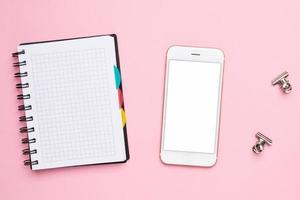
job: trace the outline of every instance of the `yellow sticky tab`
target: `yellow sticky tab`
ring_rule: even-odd
[[[126,119],[125,112],[123,108],[120,109],[122,118],[122,123],[123,129],[126,123]]]

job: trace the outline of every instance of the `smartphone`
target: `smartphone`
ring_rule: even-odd
[[[221,50],[213,48],[204,48],[177,46],[173,46],[168,49],[167,55],[164,97],[162,131],[161,150],[160,156],[163,163],[170,164],[200,166],[208,167],[212,166],[216,163],[217,159],[218,140],[220,116],[224,55]]]

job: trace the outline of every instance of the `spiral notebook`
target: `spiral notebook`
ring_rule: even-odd
[[[15,74],[19,82],[15,86],[21,90],[17,97],[20,101],[19,109],[25,114],[18,119],[27,125],[19,129],[24,136],[22,142],[29,147],[23,150],[23,154],[28,155],[29,159],[25,160],[23,164],[31,166],[31,170],[36,170],[61,167],[108,163],[126,162],[129,158],[126,128],[126,122],[121,80],[120,67],[117,44],[117,38],[115,34],[88,37],[20,44],[13,56],[17,59],[14,66],[20,69]]]

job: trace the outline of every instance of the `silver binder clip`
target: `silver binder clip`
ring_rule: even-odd
[[[286,92],[286,94],[291,92],[292,88],[288,80],[286,79],[288,76],[289,75],[287,71],[286,71],[282,73],[277,77],[277,78],[272,81],[272,85],[274,85],[279,84],[280,86],[280,87],[285,94]]]
[[[252,148],[253,152],[257,154],[261,153],[263,151],[265,143],[266,144],[270,145],[272,144],[272,140],[261,133],[259,131],[256,135],[257,140],[258,139],[256,143]]]

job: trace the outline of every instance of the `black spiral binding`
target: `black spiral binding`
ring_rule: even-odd
[[[27,77],[28,75],[28,73],[26,72],[20,73],[22,72],[17,72],[19,73],[15,73],[14,76],[17,77]]]
[[[18,94],[20,95],[17,95],[17,99],[22,100],[30,99],[30,94],[24,94],[26,95],[22,94]]]
[[[19,58],[17,57],[21,54],[25,54],[25,50],[23,50],[19,52],[12,53],[12,57]]]
[[[23,149],[22,153],[24,154],[22,155],[30,155],[28,154],[32,155],[30,154],[36,154],[37,152],[37,150],[36,149],[32,150],[28,149]]]
[[[34,138],[31,139],[27,138],[23,138],[22,140],[22,144],[29,144],[37,142],[36,141],[36,139]]]
[[[19,83],[17,85],[16,83],[16,88],[28,88],[29,87],[29,83],[23,83],[25,84]]]
[[[19,121],[22,121],[20,122],[25,121],[33,121],[33,117],[32,116],[28,117],[24,116],[20,116],[22,117],[19,117]]]
[[[24,111],[33,109],[32,108],[32,106],[30,105],[24,106],[26,105],[19,105],[18,108],[19,111]]]
[[[25,166],[30,166],[37,165],[38,164],[38,160],[31,160],[31,155],[33,154],[37,154],[37,149],[33,149],[31,150],[29,145],[33,143],[36,143],[36,138],[30,138],[26,137],[21,140],[22,144],[27,144],[29,148],[27,148],[22,151],[23,155],[29,155],[29,159],[25,160],[24,163]],[[24,126],[26,127],[21,127],[19,131],[21,133],[27,133],[27,134],[35,131],[34,127],[30,127]],[[25,101],[31,98],[30,94],[21,94],[17,95],[17,97],[18,101],[19,100]],[[19,119],[20,122],[26,122],[33,121],[33,116],[20,116]],[[19,105],[18,108],[19,111],[24,111],[31,110],[33,106],[29,105]],[[27,64],[25,60],[24,61],[20,61],[13,63],[13,67],[23,67]],[[23,77],[27,77],[28,76],[28,72],[24,71],[26,72],[18,72],[13,75],[17,78]],[[16,86],[17,89],[29,88],[29,83],[17,83]],[[25,54],[25,50],[21,50],[23,51],[16,52],[12,54],[12,58],[13,57],[18,59],[19,55],[24,54]]]
[[[17,62],[13,63],[13,66],[16,67],[25,66],[26,65],[26,61],[21,61],[23,62]]]
[[[26,126],[27,127],[23,127],[19,129],[19,132],[22,133],[27,133],[34,132],[34,127],[29,128]]]
[[[26,160],[24,162],[25,167],[26,166],[31,165],[29,166],[36,165],[38,164],[38,160],[31,161],[31,159]]]

